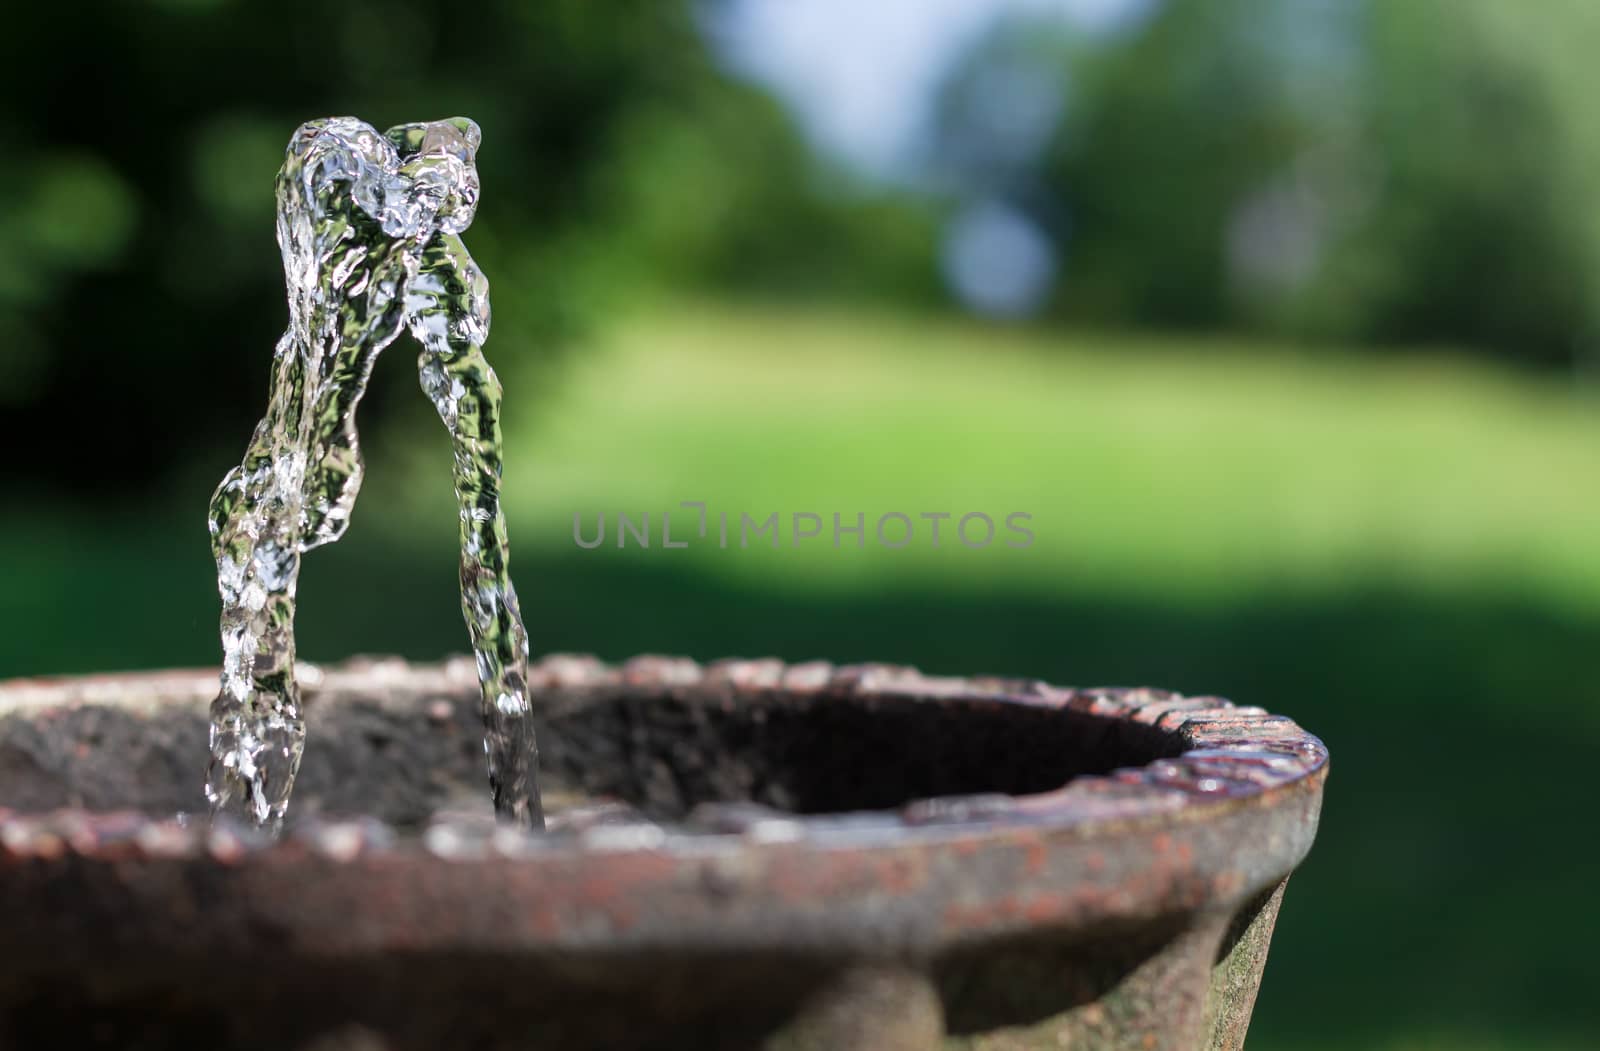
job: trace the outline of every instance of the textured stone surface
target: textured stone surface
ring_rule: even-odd
[[[203,807],[196,771],[213,677],[204,672],[0,684],[0,904],[9,952],[0,956],[0,1046],[29,1046],[43,1034],[76,1047],[113,1033],[113,1046],[254,1048],[661,1047],[1237,1048],[1243,1039],[1283,881],[1311,846],[1326,772],[1326,749],[1287,719],[1220,701],[1145,690],[1068,690],[1025,681],[933,679],[903,668],[641,658],[613,668],[587,658],[554,657],[529,668],[530,696],[545,758],[551,831],[542,837],[494,822],[482,794],[478,683],[471,663],[357,662],[303,675],[311,735],[290,826],[275,843],[247,826],[175,821],[173,811]]]

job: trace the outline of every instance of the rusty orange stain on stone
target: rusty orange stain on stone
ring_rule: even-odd
[[[1044,843],[1036,837],[1023,844],[1025,855],[1025,872],[1030,875],[1037,875],[1044,869],[1048,860],[1049,852]]]

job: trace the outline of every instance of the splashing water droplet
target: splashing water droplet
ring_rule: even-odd
[[[480,130],[468,119],[400,125],[382,134],[354,117],[305,123],[292,137],[277,182],[277,236],[285,268],[291,323],[274,350],[270,403],[240,466],[227,473],[212,499],[209,524],[223,606],[221,691],[212,706],[206,793],[214,812],[235,809],[262,825],[281,825],[303,749],[306,724],[294,672],[296,584],[301,554],[342,536],[364,473],[353,419],[378,353],[406,329],[420,342],[420,383],[452,436],[455,489],[460,507],[462,604],[482,687],[489,778],[495,809],[502,818],[539,827],[543,822],[536,777],[536,750],[526,696],[527,639],[508,571],[507,529],[498,496],[501,473],[500,383],[480,350],[489,330],[488,284],[458,236],[471,223],[480,189],[474,163]]]

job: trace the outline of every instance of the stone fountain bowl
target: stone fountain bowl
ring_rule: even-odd
[[[494,824],[486,801],[476,680],[470,661],[423,666],[378,659],[303,671],[310,737],[286,832],[279,841],[198,815],[212,671],[0,683],[0,1046],[40,1047],[348,1049],[571,1048],[819,1049],[1240,1048],[1287,876],[1312,845],[1327,767],[1325,746],[1287,719],[1219,700],[1144,689],[1063,689],[1033,681],[937,678],[899,667],[638,658],[615,668],[587,658],[552,657],[530,671],[551,830],[542,838]]]

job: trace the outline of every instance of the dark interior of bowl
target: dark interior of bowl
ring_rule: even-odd
[[[681,822],[700,804],[748,802],[799,815],[889,809],[923,798],[1044,792],[1080,776],[1146,763],[1176,752],[1172,736],[1152,728],[1056,708],[1013,703],[991,696],[923,698],[911,693],[862,695],[766,690],[735,694],[705,687],[641,686],[614,682],[533,690],[543,786],[551,814],[599,800],[616,800],[650,821]],[[477,692],[470,680],[421,688],[400,676],[344,675],[306,693],[308,742],[292,805],[293,815],[365,815],[403,828],[419,826],[441,812],[488,814]],[[23,812],[79,807],[164,814],[201,811],[207,703],[194,695],[132,705],[103,690],[92,699],[0,713],[0,806]]]

